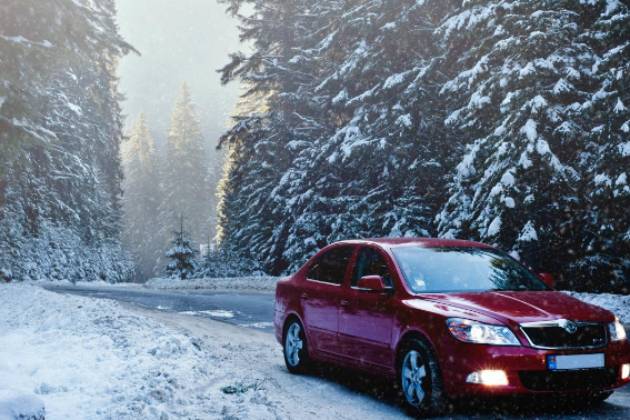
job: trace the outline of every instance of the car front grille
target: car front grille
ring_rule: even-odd
[[[607,343],[606,325],[595,323],[575,323],[576,329],[570,332],[557,323],[549,322],[551,323],[528,324],[524,324],[520,327],[527,337],[532,346],[540,348],[557,349],[588,348],[595,348],[604,347]]]
[[[591,391],[596,392],[613,387],[616,381],[616,369],[590,369],[588,370],[566,371],[523,371],[519,372],[519,377],[523,386],[530,390],[537,391]]]

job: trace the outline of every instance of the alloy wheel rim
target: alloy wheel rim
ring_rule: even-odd
[[[427,372],[425,364],[419,352],[411,349],[406,355],[403,361],[401,376],[402,388],[406,398],[409,403],[415,406],[421,405],[424,400],[427,393]]]
[[[303,340],[300,335],[301,331],[301,328],[299,324],[293,323],[287,331],[285,342],[285,353],[287,360],[290,365],[294,367],[298,365],[300,361],[300,351],[303,347]]]

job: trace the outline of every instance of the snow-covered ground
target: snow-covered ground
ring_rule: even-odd
[[[624,295],[604,293],[589,293],[565,292],[576,298],[588,303],[602,307],[611,311],[620,318],[621,322],[627,325],[630,324],[630,295]]]
[[[12,420],[16,419],[23,420],[43,420],[46,414],[44,404],[41,400],[35,396],[24,394],[19,392],[6,389],[0,389],[0,420]]]
[[[208,356],[196,339],[179,331],[167,328],[147,318],[137,316],[113,302],[58,295],[30,285],[12,285],[0,287],[0,389],[8,389],[28,395],[36,395],[45,402],[47,418],[158,418],[163,414],[186,416],[213,412],[214,404],[196,399],[193,390],[200,383],[206,383],[209,375]]]
[[[42,400],[45,405],[47,419],[68,419],[132,418],[163,419],[169,418],[278,419],[309,418],[369,419],[404,417],[399,407],[385,404],[330,381],[309,376],[294,376],[286,373],[280,349],[272,335],[187,315],[135,309],[112,301],[57,294],[32,285],[0,285],[0,397],[3,392],[32,401]]]
[[[207,278],[183,280],[168,278],[155,278],[150,280],[145,283],[145,287],[157,289],[203,289],[219,291],[244,291],[275,292],[276,284],[281,278],[277,277],[259,276],[253,276],[251,277],[221,278]]]

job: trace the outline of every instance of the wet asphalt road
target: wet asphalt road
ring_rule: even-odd
[[[272,332],[273,306],[273,295],[260,293],[245,293],[221,292],[196,290],[192,291],[160,291],[145,289],[139,287],[135,288],[60,286],[48,286],[46,289],[57,292],[99,298],[110,299],[133,304],[149,309],[184,313],[266,331]]]
[[[98,298],[111,299],[136,305],[149,309],[189,314],[272,333],[273,299],[272,294],[258,293],[242,293],[195,290],[189,291],[156,291],[139,287],[135,288],[60,286],[48,286],[47,289],[57,292]],[[630,420],[630,384],[618,390],[603,404],[597,407],[573,410],[551,410],[541,407],[527,407],[523,410],[517,407],[503,408],[491,405],[481,409],[469,408],[457,409],[448,418],[519,418],[588,419],[592,418]],[[331,375],[329,379],[343,383],[359,392],[370,394],[379,399],[387,400],[387,396],[379,394],[389,393],[389,385],[378,386],[378,381],[367,380],[365,384],[361,380],[352,379],[347,383],[348,375]]]

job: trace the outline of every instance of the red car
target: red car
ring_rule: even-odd
[[[380,374],[397,381],[407,404],[419,414],[435,414],[443,408],[446,399],[476,395],[562,395],[563,399],[576,397],[593,402],[604,401],[614,389],[630,382],[630,345],[623,326],[611,312],[552,290],[553,279],[546,275],[536,275],[505,253],[483,244],[469,241],[406,238],[342,241],[324,248],[291,277],[279,282],[276,293],[274,322],[276,337],[283,346],[286,365],[291,373],[304,372],[312,361],[321,361]]]

